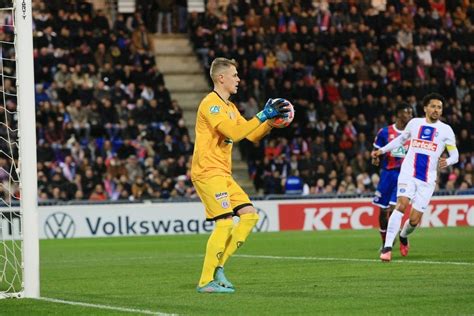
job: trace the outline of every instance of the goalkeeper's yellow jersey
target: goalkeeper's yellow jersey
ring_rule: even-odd
[[[201,102],[198,109],[197,114],[195,131],[196,135],[194,151],[192,160],[191,177],[194,180],[212,177],[218,175],[231,176],[232,161],[231,159],[232,153],[233,141],[217,131],[216,127],[223,121],[229,119],[233,120],[238,125],[246,120],[242,117],[237,108],[230,100],[226,103],[217,93],[213,91],[206,96]]]

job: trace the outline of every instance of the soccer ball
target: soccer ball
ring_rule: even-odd
[[[290,112],[286,113],[288,116],[285,118],[280,117],[274,118],[269,120],[269,123],[272,127],[277,128],[284,128],[290,125],[294,118],[294,113],[295,113],[293,105],[288,100],[284,100],[290,105],[288,105],[290,108]]]

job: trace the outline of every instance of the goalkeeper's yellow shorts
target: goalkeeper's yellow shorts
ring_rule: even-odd
[[[215,176],[210,178],[198,180],[194,180],[193,184],[206,209],[206,218],[211,221],[226,217],[230,215],[235,215],[238,210],[246,206],[252,206],[249,197],[231,176]]]

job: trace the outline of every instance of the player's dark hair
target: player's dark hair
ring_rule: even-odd
[[[412,109],[412,108],[409,104],[405,102],[400,102],[402,103],[398,103],[396,107],[396,114],[397,114],[401,111],[403,111],[407,109]]]
[[[445,98],[441,95],[437,93],[431,93],[427,95],[423,98],[422,104],[425,108],[429,103],[431,100],[438,100],[442,102],[442,104],[443,108],[446,103]]]

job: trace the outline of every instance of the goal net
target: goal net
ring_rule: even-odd
[[[38,252],[36,190],[36,147],[35,124],[34,85],[32,43],[31,0],[0,0],[0,298],[21,297],[39,297],[39,257]]]

